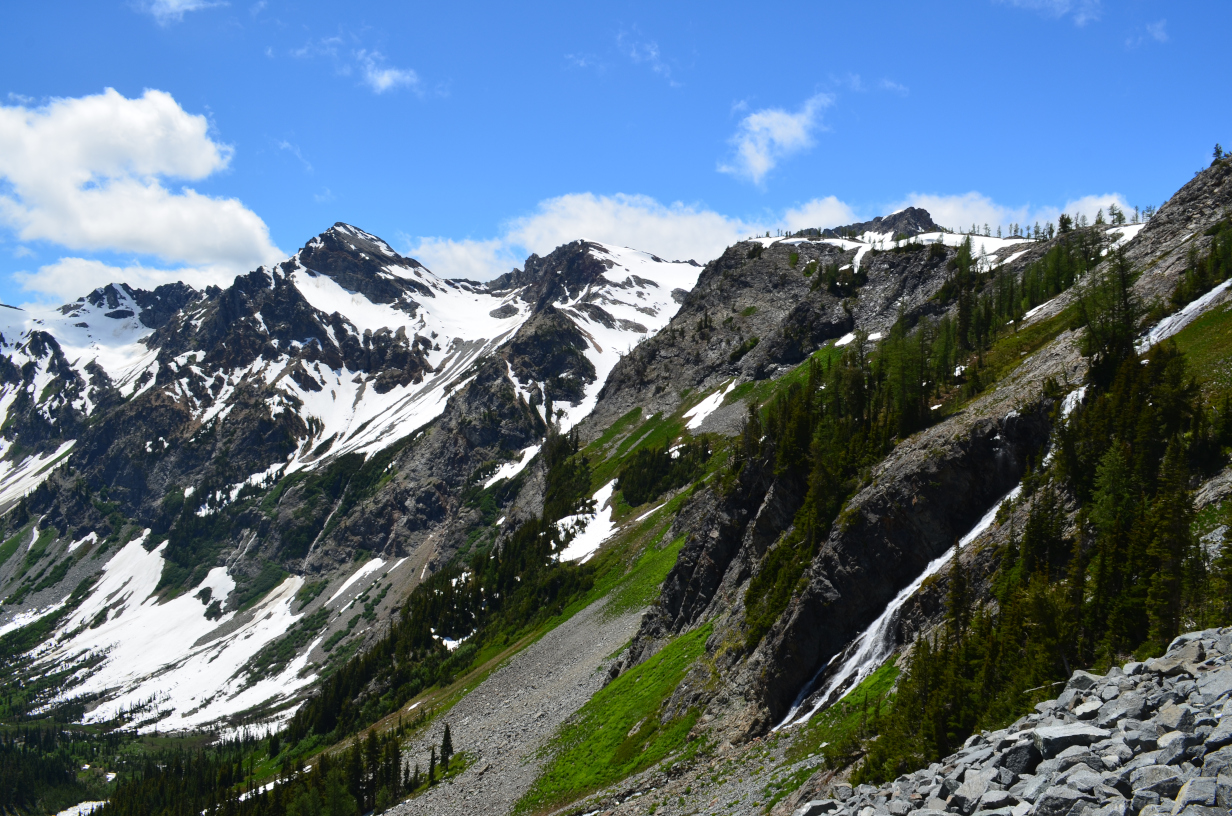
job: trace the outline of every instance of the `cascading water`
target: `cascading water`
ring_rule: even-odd
[[[913,582],[897,594],[877,619],[862,633],[825,665],[803,689],[788,713],[775,730],[805,723],[817,712],[832,705],[879,667],[895,648],[894,634],[902,607],[920,588],[929,577],[938,573],[952,558],[956,550],[971,543],[992,524],[1002,503],[1016,497],[1022,488],[1020,484],[999,500],[959,542],[929,564]],[[816,691],[822,680],[825,685]]]

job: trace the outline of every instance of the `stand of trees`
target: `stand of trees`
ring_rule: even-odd
[[[1192,534],[1194,477],[1217,470],[1232,439],[1232,416],[1207,409],[1186,370],[1184,356],[1168,342],[1140,356],[1133,345],[1140,311],[1130,288],[1133,278],[1123,256],[1115,258],[1084,299],[1081,312],[1087,324],[1083,350],[1091,362],[1086,396],[1067,419],[1058,417],[1053,456],[1026,477],[1020,502],[1029,509],[1022,530],[1011,530],[992,581],[993,604],[977,605],[957,558],[950,572],[947,617],[937,633],[917,641],[893,702],[874,726],[880,737],[865,744],[866,755],[853,780],[882,782],[953,752],[976,729],[1001,727],[1047,696],[1050,685],[1086,665],[1104,669],[1124,655],[1159,653],[1180,630],[1232,622],[1232,541],[1225,540],[1217,553],[1206,552]]]
[[[432,745],[428,776],[422,776],[416,763],[413,772],[405,760],[401,745],[404,730],[401,726],[383,735],[371,730],[343,751],[322,753],[314,758],[312,767],[290,767],[275,783],[256,789],[249,780],[254,755],[248,750],[232,751],[225,747],[193,752],[176,751],[152,757],[120,784],[100,812],[101,816],[194,816],[198,814],[237,816],[355,816],[369,812],[380,813],[405,798],[438,782],[448,770],[455,751],[447,724],[440,743],[441,777],[437,775],[437,746]],[[275,736],[268,745],[271,752],[280,747]]]

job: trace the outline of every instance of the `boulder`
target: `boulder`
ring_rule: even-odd
[[[1004,750],[1001,758],[1000,767],[1008,770],[1017,775],[1034,773],[1042,757],[1040,752],[1033,741],[1024,740]]]
[[[1127,692],[1104,704],[1099,709],[1095,719],[1098,726],[1107,728],[1125,719],[1136,719],[1142,716],[1145,706],[1145,697],[1139,692]]]
[[[989,786],[996,775],[996,769],[990,769],[978,771],[969,768],[966,773],[962,784],[954,793],[949,801],[949,806],[965,814],[973,813],[979,800],[989,790]]]
[[[1232,744],[1232,717],[1225,716],[1218,721],[1218,723],[1207,737],[1205,743],[1209,751],[1211,751]]]
[[[1078,804],[1095,801],[1092,797],[1068,786],[1059,785],[1048,788],[1037,800],[1033,811],[1036,816],[1067,816]]]
[[[1079,670],[1074,672],[1067,684],[1066,689],[1075,689],[1079,691],[1086,691],[1091,689],[1102,682],[1104,678],[1100,676],[1084,671]]]
[[[1153,791],[1141,790],[1143,791],[1135,791],[1132,798],[1130,808],[1135,813],[1139,812],[1149,805],[1158,805],[1161,798],[1157,792]]]
[[[793,816],[820,816],[836,811],[841,807],[841,803],[833,799],[826,799],[822,800],[812,800],[800,806],[793,812]]]
[[[1085,793],[1092,793],[1095,788],[1103,783],[1103,779],[1101,775],[1085,765],[1079,765],[1063,776],[1062,783]]]
[[[1155,717],[1155,721],[1166,731],[1179,731],[1190,732],[1194,728],[1196,717],[1193,708],[1186,704],[1168,703],[1161,707]]]
[[[1186,759],[1188,750],[1198,742],[1197,738],[1192,734],[1179,731],[1173,731],[1160,737],[1157,764],[1162,765],[1177,765]]]
[[[1072,712],[1078,720],[1094,720],[1104,704],[1100,699],[1096,698],[1080,704],[1074,708]]]
[[[1018,804],[1018,800],[1007,791],[999,790],[988,790],[979,799],[977,805],[977,812],[1011,807]]]
[[[1021,793],[1017,792],[1017,786],[1009,792],[1018,796],[1022,799],[1032,802],[1036,802],[1042,793],[1052,786],[1052,776],[1048,774],[1040,774],[1033,777],[1022,785]]]
[[[1154,792],[1165,798],[1172,798],[1179,791],[1185,780],[1178,774],[1177,769],[1168,766],[1156,765],[1139,769],[1133,772],[1130,778],[1130,783],[1135,794],[1141,791],[1149,791]]]
[[[1180,789],[1175,798],[1176,802],[1173,812],[1178,813],[1188,805],[1193,804],[1211,807],[1216,805],[1217,795],[1217,782],[1215,778],[1207,777],[1196,777],[1186,782]]]
[[[1081,816],[1127,816],[1129,813],[1129,802],[1123,798],[1117,797],[1108,800],[1101,805],[1090,804],[1082,806]]]
[[[1035,746],[1044,758],[1054,757],[1066,748],[1076,745],[1089,745],[1108,738],[1112,733],[1107,730],[1083,723],[1074,723],[1037,728],[1034,733]]]
[[[1186,807],[1177,814],[1177,816],[1229,816],[1226,809],[1193,804]]]
[[[1204,757],[1201,775],[1215,777],[1227,774],[1232,776],[1232,745],[1220,749]]]
[[[1209,706],[1214,704],[1221,698],[1232,693],[1232,666],[1227,666],[1201,675],[1198,680],[1198,690],[1202,693],[1204,704]]]

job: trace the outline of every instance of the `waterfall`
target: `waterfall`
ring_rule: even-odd
[[[1021,483],[995,503],[968,533],[960,539],[959,543],[931,562],[915,580],[896,595],[877,619],[863,632],[830,660],[805,686],[784,719],[774,730],[805,723],[817,712],[831,706],[878,668],[895,649],[894,635],[902,607],[920,588],[927,579],[941,571],[952,558],[956,549],[968,545],[991,526],[1002,503],[1016,497],[1021,490]],[[814,691],[824,678],[826,683],[820,691]],[[807,707],[806,713],[799,715]]]

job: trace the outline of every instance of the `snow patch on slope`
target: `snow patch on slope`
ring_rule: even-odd
[[[290,610],[303,578],[290,576],[247,612],[228,612],[213,622],[205,616],[207,604],[194,594],[163,601],[153,593],[163,572],[165,542],[148,552],[144,546],[149,531],[126,545],[105,567],[102,578],[87,600],[58,627],[57,638],[38,655],[63,667],[97,657],[102,660],[69,692],[73,695],[108,693],[104,702],[85,716],[88,722],[101,722],[133,709],[149,711],[149,724],[163,730],[200,728],[257,705],[286,698],[315,679],[314,675],[299,676],[307,661],[306,654],[292,661],[281,673],[250,685],[239,669],[265,645],[285,632],[300,616]],[[198,591],[209,590],[212,599],[224,600],[236,586],[222,566],[210,571]],[[286,719],[295,710],[286,708],[275,719]]]

